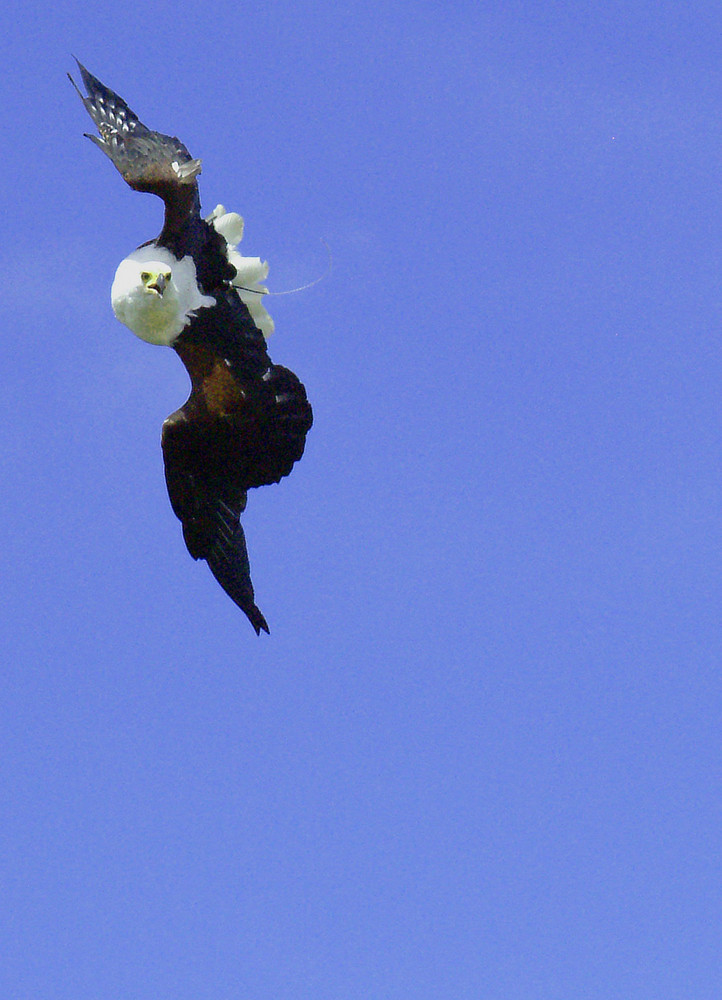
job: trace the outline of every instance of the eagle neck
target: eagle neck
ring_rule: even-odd
[[[173,226],[168,225],[168,212],[166,222],[156,242],[170,251],[179,260],[189,255],[194,259],[198,284],[204,294],[216,294],[235,276],[235,270],[227,260],[225,239],[197,213],[190,214],[181,219],[174,217]]]
[[[201,222],[200,213],[200,201],[197,183],[185,185],[170,185],[156,192],[163,200],[165,207],[164,225],[157,241],[160,245],[165,246],[178,256],[182,257],[189,252],[186,248],[182,254],[177,254],[176,245],[187,243],[189,230],[192,231]]]

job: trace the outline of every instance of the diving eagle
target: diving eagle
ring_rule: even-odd
[[[164,421],[161,442],[170,504],[181,522],[185,543],[193,559],[205,559],[217,581],[248,617],[257,634],[270,629],[255,602],[245,538],[240,521],[249,489],[280,481],[301,457],[313,414],[303,385],[289,369],[271,363],[264,338],[274,327],[260,300],[266,290],[260,283],[269,269],[257,258],[243,258],[235,248],[242,236],[243,219],[220,206],[205,220],[201,215],[197,178],[202,166],[178,139],[147,129],[122,99],[77,63],[88,97],[72,81],[100,135],[88,136],[109,158],[132,189],[159,195],[166,207],[161,235],[132,252],[118,267],[110,295],[115,316],[145,342],[173,347],[183,362],[191,379],[191,393],[185,404]]]

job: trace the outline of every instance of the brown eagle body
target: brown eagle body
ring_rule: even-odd
[[[270,630],[255,602],[244,533],[240,521],[249,489],[280,481],[301,457],[313,416],[303,385],[290,370],[271,363],[264,338],[233,282],[236,273],[225,237],[201,217],[197,181],[200,165],[177,139],[148,130],[122,100],[78,64],[88,96],[80,95],[101,136],[88,136],[106,153],[131,187],[158,195],[165,203],[165,222],[159,238],[127,258],[138,271],[154,301],[165,294],[166,279],[173,287],[190,257],[194,266],[193,308],[183,313],[179,328],[153,343],[168,343],[178,353],[191,378],[191,393],[186,403],[163,423],[162,442],[166,481],[172,508],[181,522],[186,546],[194,559],[205,559],[221,586],[247,616],[257,633]],[[155,255],[169,268],[161,280],[151,282],[140,261]],[[143,339],[152,339],[115,310],[117,315]]]

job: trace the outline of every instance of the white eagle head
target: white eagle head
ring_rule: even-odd
[[[141,339],[152,344],[170,346],[189,322],[197,309],[215,305],[215,298],[202,294],[197,284],[195,264],[189,255],[179,260],[166,248],[152,244],[139,248],[123,260],[117,269],[111,291],[111,303],[116,317]]]

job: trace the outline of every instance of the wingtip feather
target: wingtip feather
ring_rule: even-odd
[[[263,631],[267,634],[271,633],[264,616],[256,606],[250,611],[246,611],[246,613],[257,635],[260,635],[261,631]]]

